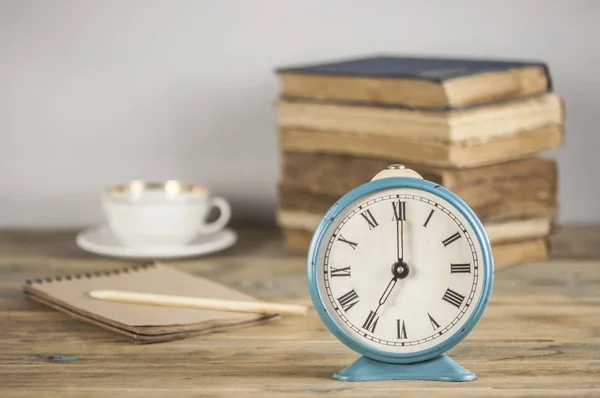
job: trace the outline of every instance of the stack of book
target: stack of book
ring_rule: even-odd
[[[549,256],[548,240],[558,210],[556,162],[539,155],[563,144],[564,102],[552,89],[550,74],[545,63],[455,59],[391,57],[370,57],[329,63],[277,69],[282,86],[281,96],[277,104],[279,137],[282,160],[280,174],[277,220],[284,233],[286,247],[291,252],[306,253],[313,233],[325,212],[345,193],[366,182],[390,164],[401,163],[418,172],[426,179],[437,183],[454,192],[468,203],[482,221],[492,243],[495,263],[499,268],[530,261],[543,260]]]

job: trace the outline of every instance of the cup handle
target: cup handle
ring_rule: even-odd
[[[211,199],[211,203],[212,207],[217,207],[219,210],[219,217],[214,221],[209,224],[205,225],[202,229],[202,233],[212,233],[218,231],[222,229],[226,226],[229,221],[231,217],[231,209],[230,205],[228,201],[221,197],[215,197]]]

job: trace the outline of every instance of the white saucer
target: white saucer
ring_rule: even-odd
[[[167,247],[156,246],[152,247],[129,247],[122,244],[106,224],[86,229],[78,234],[76,240],[77,245],[83,250],[97,254],[115,257],[151,259],[159,259],[188,257],[204,255],[223,250],[233,245],[237,240],[237,235],[233,230],[226,228],[218,232],[200,236],[188,245],[175,247],[171,246]]]

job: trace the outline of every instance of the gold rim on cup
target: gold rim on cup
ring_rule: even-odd
[[[175,180],[169,180],[162,182],[157,182],[138,180],[133,180],[124,184],[111,186],[106,189],[106,193],[109,195],[115,195],[131,193],[132,194],[139,194],[147,190],[156,190],[163,191],[170,195],[175,195],[181,193],[191,193],[200,194],[206,191],[204,187],[198,185],[188,184]]]

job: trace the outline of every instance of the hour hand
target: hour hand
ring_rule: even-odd
[[[381,306],[386,302],[393,289],[397,282],[397,278],[395,275],[395,277],[391,279],[385,290],[380,298],[378,303],[379,305],[378,310],[380,306]]]
[[[377,324],[379,317],[378,311],[381,307],[387,300],[395,285],[397,281],[397,277],[394,277],[388,284],[384,292],[380,298],[377,307],[374,311],[370,311],[368,316],[363,326],[364,329],[368,330],[373,333]]]
[[[403,279],[407,277],[410,271],[408,265],[402,262],[403,263],[397,263],[392,266],[392,274],[393,276],[383,293],[378,302],[379,306],[375,312],[377,312],[379,308],[386,302],[395,286],[397,283],[398,279]]]

